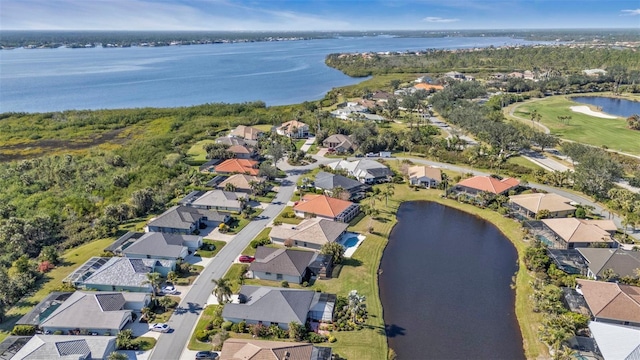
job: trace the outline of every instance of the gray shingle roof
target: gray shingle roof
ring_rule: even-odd
[[[285,225],[278,226],[274,226],[270,233],[271,237],[279,239],[290,239],[297,241],[317,244],[322,245],[328,242],[335,242],[348,227],[348,224],[321,218],[312,218],[304,220],[294,228],[289,227]]]
[[[363,185],[359,182],[341,175],[333,174],[325,172],[319,172],[316,176],[314,183],[317,188],[329,190],[333,189],[336,187],[341,187],[348,191],[360,189]]]
[[[126,317],[130,316],[130,310],[122,310],[125,303],[124,295],[120,293],[92,293],[80,291],[76,291],[59,307],[48,316],[42,323],[42,327],[55,328],[105,329],[118,329]]]
[[[90,354],[91,350],[88,345],[86,340],[82,339],[74,340],[54,343],[59,355],[61,356],[74,355],[76,354],[86,356]]]
[[[160,227],[189,230],[192,226],[203,218],[205,218],[210,221],[217,221],[222,222],[227,215],[211,210],[198,209],[193,207],[176,205],[176,206],[172,207],[148,223],[149,226]],[[192,193],[182,200],[181,203],[191,196]],[[199,199],[195,199],[190,201],[193,202],[197,201]]]
[[[47,310],[52,308],[54,309],[68,299],[73,293],[71,292],[52,292],[43,300],[37,305],[28,313],[18,320],[17,325],[32,325],[39,326],[43,319],[44,321],[43,314],[46,314]]]
[[[120,257],[105,258],[93,257],[84,264],[94,263],[96,259],[107,260],[104,262],[100,262],[100,266],[94,267],[87,267],[83,265],[77,270],[66,278],[63,282],[69,282],[77,286],[86,286],[90,288],[96,285],[121,286],[136,287],[144,288],[149,292],[153,290],[149,284],[144,284],[146,280],[146,274],[155,271],[156,267],[161,267],[172,268],[176,262],[172,260],[144,259]]]
[[[133,244],[123,250],[123,254],[142,255],[140,254],[161,257],[171,257],[175,258],[180,257],[185,247],[187,247],[182,244],[186,241],[192,241],[200,237],[193,235],[185,235],[154,232],[145,233],[145,234]]]
[[[602,276],[604,271],[607,269],[612,269],[615,273],[621,277],[628,276],[635,276],[635,269],[640,269],[640,252],[625,250],[621,248],[610,249],[606,248],[580,248],[576,250],[588,261],[589,269],[598,276]]]
[[[19,360],[64,360],[93,359],[105,359],[109,354],[115,350],[116,337],[112,336],[85,336],[63,335],[36,335],[17,352],[12,359]]]
[[[280,249],[265,247],[258,247],[255,256],[255,261],[250,265],[249,270],[253,271],[268,272],[286,275],[297,276],[303,276],[307,268],[314,260],[317,256],[315,252],[298,250],[284,249]]]
[[[243,304],[230,303],[225,305],[223,312],[223,318],[244,319],[249,320],[275,322],[285,324],[292,322],[305,323],[314,298],[315,291],[253,286],[245,285],[241,287],[240,296],[244,297],[247,301]]]

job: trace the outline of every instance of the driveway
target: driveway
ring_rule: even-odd
[[[311,137],[307,139],[303,145],[302,145],[300,150],[306,153],[315,142],[316,137]]]

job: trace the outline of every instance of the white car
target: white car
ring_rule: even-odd
[[[164,333],[166,333],[170,331],[170,326],[164,323],[155,323],[157,324],[152,324],[149,326],[149,330]]]
[[[177,293],[177,289],[172,285],[168,285],[162,288],[162,293],[165,294],[175,294]]]

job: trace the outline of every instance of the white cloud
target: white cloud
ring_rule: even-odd
[[[432,17],[427,17],[423,19],[424,21],[432,23],[450,23],[459,21],[459,19],[455,18],[450,18]]]
[[[640,9],[635,9],[633,10],[621,10],[623,16],[624,15],[633,16],[640,15]]]

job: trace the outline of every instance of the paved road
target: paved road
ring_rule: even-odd
[[[521,152],[521,156],[530,161],[534,163],[551,172],[556,171],[563,172],[567,170],[573,170],[568,167],[552,158],[548,157],[544,153],[537,152],[530,150],[524,150]]]

